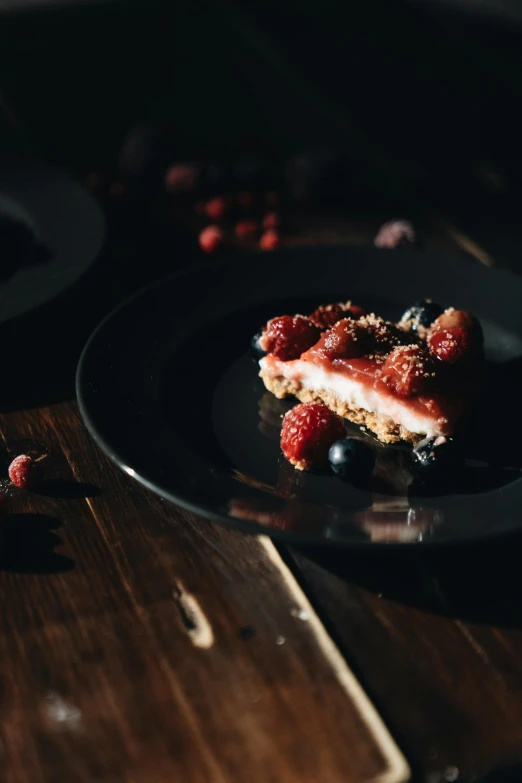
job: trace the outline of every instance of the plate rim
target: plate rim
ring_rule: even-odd
[[[218,512],[191,502],[182,496],[167,489],[163,489],[156,483],[150,481],[130,466],[125,465],[125,461],[105,439],[91,419],[82,389],[86,359],[93,343],[109,322],[137,300],[158,288],[172,285],[178,279],[195,275],[200,271],[208,269],[210,262],[212,267],[241,266],[241,258],[252,258],[252,253],[231,255],[212,262],[203,261],[175,271],[164,277],[156,279],[126,298],[104,317],[90,335],[80,355],[76,371],[75,386],[79,412],[92,438],[113,464],[150,491],[171,503],[210,521],[218,523],[232,530],[239,530],[250,535],[263,535],[299,547],[310,546],[339,549],[359,549],[369,551],[399,550],[417,552],[469,546],[516,534],[516,530],[508,527],[460,536],[451,540],[429,539],[409,542],[383,541],[375,542],[363,539],[334,539],[306,533],[297,534],[275,528],[269,528]],[[522,287],[522,278],[509,270],[488,268],[453,253],[443,253],[444,257],[460,263],[469,263],[470,267],[482,270],[487,274],[499,275],[514,282],[518,287]],[[270,254],[272,258],[322,250],[369,248],[356,244],[348,243],[341,245],[316,245],[309,247],[284,248]],[[413,250],[391,250],[395,254],[412,256]],[[374,252],[385,253],[389,251],[371,248]]]

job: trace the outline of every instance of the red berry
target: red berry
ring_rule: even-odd
[[[199,245],[204,252],[209,253],[215,252],[222,243],[223,239],[223,232],[218,226],[210,225],[201,231],[198,238]]]
[[[428,338],[428,343],[430,351],[436,358],[445,363],[455,364],[463,359],[470,354],[470,334],[467,330],[457,327],[453,328],[436,331],[431,332]]]
[[[260,246],[262,250],[269,251],[279,248],[281,242],[279,233],[275,230],[271,229],[265,232],[262,236],[260,240]]]
[[[432,360],[427,351],[417,345],[402,345],[394,348],[385,361],[380,378],[392,392],[402,397],[410,397],[418,395],[428,390],[433,383],[435,372],[435,368]]]
[[[427,341],[431,353],[438,359],[445,363],[454,364],[468,358],[479,355],[482,349],[483,339],[482,329],[478,321],[467,311],[450,308],[440,315],[433,323],[428,335]]]
[[[463,310],[457,310],[449,308],[434,321],[431,326],[432,331],[436,331],[446,329],[461,328],[469,332],[474,345],[477,347],[483,344],[484,339],[481,324],[470,312]]]
[[[225,200],[220,197],[216,197],[207,202],[205,209],[205,213],[208,218],[212,220],[218,221],[222,219],[225,215],[227,211],[227,204]]]
[[[41,477],[41,468],[40,464],[27,455],[18,455],[11,463],[8,469],[8,474],[10,479],[15,486],[24,489],[29,489],[37,485]]]
[[[280,223],[280,219],[279,215],[275,212],[269,212],[264,215],[263,221],[263,227],[268,230],[269,229],[275,229],[279,227]]]
[[[326,465],[328,460],[328,451],[334,442],[347,436],[343,419],[322,404],[313,402],[297,405],[284,416],[281,437],[281,448],[286,459],[300,470],[305,470]]]
[[[245,219],[238,222],[235,227],[235,233],[237,238],[241,239],[246,238],[251,236],[257,232],[259,228],[258,224],[252,220]]]
[[[364,310],[356,305],[352,305],[350,301],[346,303],[336,303],[319,306],[309,317],[319,328],[326,329],[332,326],[340,320],[349,317],[356,320],[364,315]]]
[[[316,343],[320,335],[320,331],[308,318],[299,315],[293,316],[286,315],[274,318],[267,323],[259,342],[261,349],[284,361],[295,359]]]
[[[270,206],[276,206],[279,204],[280,200],[279,194],[275,191],[270,191],[265,194],[265,199],[266,203]]]
[[[323,334],[317,348],[318,352],[323,356],[331,360],[343,358],[358,358],[364,356],[371,345],[367,329],[357,321],[350,318],[344,318],[336,323],[332,328]]]
[[[164,184],[167,191],[171,193],[189,192],[194,190],[197,184],[199,173],[199,167],[195,164],[175,164],[166,171],[164,178]]]
[[[374,243],[379,248],[393,249],[402,246],[415,244],[416,240],[415,232],[411,222],[404,220],[394,220],[383,224],[379,230],[375,238]]]

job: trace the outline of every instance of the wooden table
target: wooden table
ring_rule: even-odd
[[[388,783],[475,780],[492,771],[490,780],[501,781],[501,769],[522,762],[522,603],[519,579],[520,537],[438,553],[373,554],[300,550],[232,532],[164,502],[112,466],[87,435],[67,384],[64,401],[48,404],[16,398],[0,417],[0,432],[7,453],[42,447],[48,451],[46,484],[38,494],[11,489],[10,514],[3,527],[4,544],[0,575],[0,779],[10,783],[63,783],[100,780],[105,783],[260,782]],[[331,213],[295,216],[292,243],[370,241],[381,215],[349,220]],[[466,250],[480,262],[495,263],[494,253],[464,227],[431,207],[418,210],[430,246]]]

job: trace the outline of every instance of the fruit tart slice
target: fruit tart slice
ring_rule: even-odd
[[[321,401],[338,415],[371,429],[382,442],[406,441],[415,443],[424,438],[451,435],[458,419],[474,395],[483,366],[483,339],[480,324],[470,313],[452,308],[445,310],[430,301],[423,301],[408,310],[397,324],[373,315],[350,303],[322,306],[308,317],[284,315],[268,321],[257,341],[257,347],[266,354],[260,359],[260,375],[267,389],[280,399],[294,394],[301,402]]]

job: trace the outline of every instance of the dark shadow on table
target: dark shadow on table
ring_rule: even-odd
[[[10,514],[3,520],[1,529],[2,537],[0,556],[0,570],[21,573],[47,574],[68,571],[74,568],[74,561],[64,555],[54,551],[56,547],[62,544],[61,539],[53,532],[61,526],[60,521],[50,516],[39,514]]]
[[[414,544],[410,551],[407,547],[395,548],[393,544],[370,552],[342,550],[314,550],[299,547],[299,552],[347,582],[357,584],[390,600],[396,601],[434,613],[469,621],[508,627],[522,627],[522,609],[520,571],[520,553],[522,546],[522,532],[473,544],[443,547],[420,552]]]
[[[89,483],[72,481],[59,479],[48,479],[41,482],[38,487],[32,490],[32,494],[43,495],[41,496],[65,499],[84,499],[99,496],[103,491],[98,487]]]

